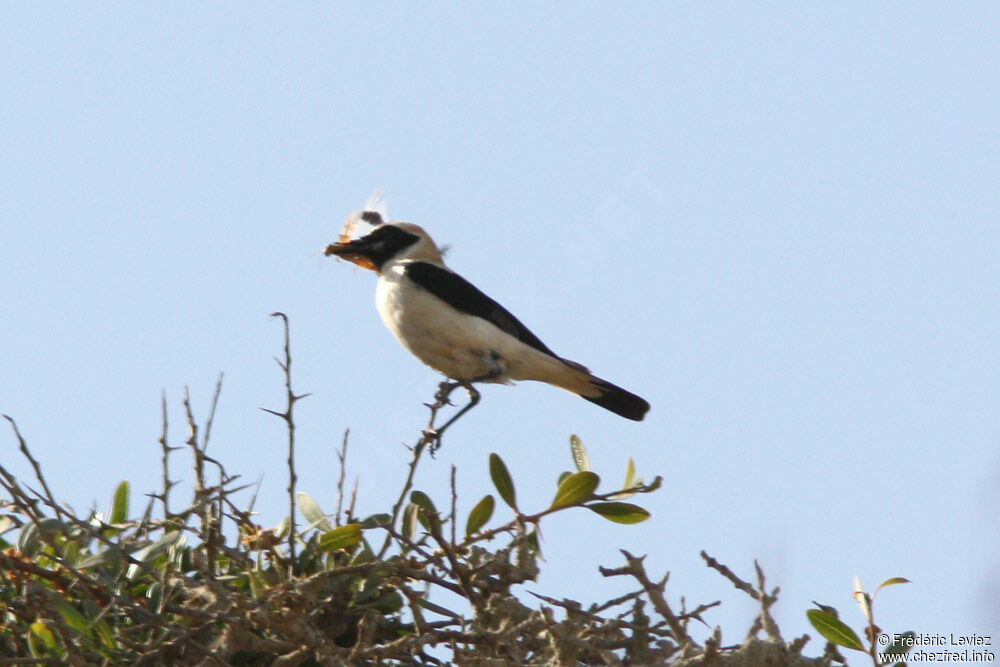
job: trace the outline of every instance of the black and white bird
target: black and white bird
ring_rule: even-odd
[[[445,265],[439,248],[422,228],[412,223],[384,221],[377,193],[362,212],[352,213],[338,242],[327,246],[324,254],[336,256],[377,273],[376,307],[384,323],[404,347],[424,363],[467,388],[477,382],[508,383],[521,380],[541,381],[562,388],[623,417],[641,421],[650,407],[646,400],[594,375],[584,365],[559,357],[509,311]],[[362,220],[375,227],[361,238],[349,239],[355,225]]]

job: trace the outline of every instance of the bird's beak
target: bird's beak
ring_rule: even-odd
[[[351,262],[363,268],[377,272],[377,269],[367,253],[362,239],[352,241],[329,244],[324,251],[324,256],[329,256],[333,255]]]

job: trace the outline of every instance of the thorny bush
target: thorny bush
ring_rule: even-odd
[[[486,494],[460,521],[453,484],[445,512],[427,494],[412,487],[420,458],[441,444],[433,422],[454,386],[443,385],[430,406],[431,420],[413,447],[407,477],[395,503],[383,513],[357,516],[354,493],[344,493],[348,433],[342,443],[336,510],[328,515],[310,496],[295,489],[293,406],[302,396],[292,393],[287,323],[285,319],[285,376],[288,402],[283,412],[267,410],[285,420],[288,428],[290,512],[277,528],[257,526],[252,508],[237,504],[238,478],[206,453],[221,377],[202,433],[185,391],[183,405],[193,468],[193,496],[185,508],[172,509],[166,404],[163,400],[162,487],[137,514],[131,512],[129,483],[123,481],[114,492],[109,513],[78,514],[56,498],[14,420],[7,416],[22,455],[33,466],[38,488],[29,487],[0,465],[0,536],[0,663],[30,660],[31,664],[352,665],[366,664],[565,665],[671,664],[676,665],[826,665],[843,660],[829,644],[823,658],[805,658],[800,654],[808,636],[785,643],[770,614],[778,589],[767,591],[760,567],[753,586],[703,552],[706,563],[760,603],[760,613],[740,645],[724,646],[719,628],[699,643],[688,630],[719,602],[675,609],[666,599],[666,577],[651,580],[641,558],[623,550],[624,565],[599,570],[604,577],[627,577],[636,589],[618,598],[589,605],[522,591],[539,573],[538,526],[548,515],[584,506],[598,515],[593,518],[631,524],[649,518],[648,511],[624,500],[657,490],[660,478],[648,484],[637,478],[630,459],[622,488],[599,494],[600,477],[589,469],[585,448],[575,436],[570,441],[576,472],[562,473],[551,505],[529,514],[518,506],[514,482],[500,457],[489,455],[489,471],[496,493],[513,515],[504,523],[494,522],[495,496]],[[297,525],[294,509],[308,522]]]

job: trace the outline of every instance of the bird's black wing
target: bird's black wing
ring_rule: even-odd
[[[459,275],[438,265],[425,262],[406,263],[405,274],[416,284],[430,292],[461,312],[481,318],[494,324],[503,331],[535,349],[557,358],[560,358],[553,352],[518,319],[502,306]]]

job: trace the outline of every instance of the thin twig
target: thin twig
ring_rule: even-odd
[[[413,590],[403,582],[399,582],[396,586],[403,594],[409,603],[410,607],[410,612],[413,619],[414,630],[419,634],[425,633],[426,623],[419,602],[423,599],[423,595]]]
[[[348,507],[346,513],[347,517],[355,517],[355,506],[357,498],[358,487],[359,483],[359,477],[356,477],[353,486],[351,496]]]
[[[451,503],[450,514],[451,544],[453,545],[457,543],[456,536],[456,527],[457,523],[456,512],[457,497],[456,484],[456,466],[452,463],[450,470]]]
[[[421,456],[427,445],[430,441],[426,438],[421,438],[413,449],[413,455],[410,462],[407,477],[398,498],[393,507],[391,518],[389,523],[389,527],[394,527],[399,516],[400,511],[412,486],[414,475]],[[376,557],[377,561],[383,559],[392,541],[392,537],[391,533],[387,532],[384,542]]]
[[[780,589],[776,586],[771,593],[766,593],[766,585],[764,573],[757,560],[755,559],[754,564],[758,580],[758,590],[760,594],[761,608],[760,620],[764,630],[768,638],[778,642],[784,641],[777,625],[770,613],[770,608],[777,600]]]
[[[53,495],[42,473],[40,465],[36,459],[32,455],[13,418],[5,414],[3,416],[11,425],[18,441],[20,449],[23,454],[30,462],[35,472],[36,477],[44,489],[45,495],[52,507],[57,504]]]
[[[464,597],[472,604],[473,608],[478,611],[482,609],[483,600],[467,568],[458,559],[453,547],[454,541],[450,544],[446,541],[441,531],[441,523],[440,516],[436,513],[429,515],[425,512],[426,517],[430,528],[429,532],[449,562],[452,576],[457,579]]]
[[[201,447],[202,453],[206,452],[209,443],[211,431],[215,416],[219,398],[221,393],[224,374],[220,371],[213,395],[208,416],[205,423],[205,428]],[[219,480],[218,484],[219,492],[219,498],[218,503],[214,511],[214,523],[213,525],[216,535],[221,535],[224,529],[223,524],[224,513],[223,502],[224,495],[223,488],[226,482],[224,469],[221,464],[215,461],[219,468]]]
[[[344,486],[346,466],[346,459],[349,431],[348,427],[344,432],[341,447],[337,454],[339,462],[339,472],[337,486],[337,503],[335,515],[335,526],[341,526],[341,514],[344,495]]]
[[[186,443],[192,452],[194,460],[194,486],[195,502],[199,507],[198,514],[201,522],[202,538],[206,551],[206,558],[201,568],[208,580],[214,578],[216,541],[215,536],[215,506],[213,502],[207,502],[211,497],[210,490],[205,486],[204,464],[206,457],[198,442],[198,427],[191,407],[188,387],[184,386],[182,402],[190,435]]]
[[[721,605],[721,601],[718,600],[713,602],[700,604],[694,609],[690,611],[684,611],[682,608],[682,612],[678,617],[683,620],[694,619],[699,621],[707,627],[711,627],[701,617],[702,613],[710,609]]]
[[[289,535],[288,539],[289,559],[288,575],[290,579],[294,576],[294,566],[296,558],[296,496],[295,491],[297,479],[294,463],[295,433],[295,426],[293,418],[293,407],[297,401],[310,395],[309,393],[297,395],[293,392],[291,382],[291,362],[289,323],[288,318],[283,312],[273,312],[270,317],[279,317],[283,320],[284,338],[284,361],[276,360],[285,375],[286,399],[286,408],[284,412],[279,412],[265,408],[260,409],[285,420],[288,433],[288,453],[289,481],[288,489],[289,499]]]
[[[164,517],[168,521],[172,516],[169,509],[169,492],[177,482],[169,480],[169,470],[168,461],[169,453],[174,449],[168,445],[168,416],[166,395],[164,390],[161,395],[162,430],[159,442],[162,454],[161,458],[162,476],[163,493],[160,499],[163,505]]]
[[[709,567],[716,570],[732,583],[735,587],[745,592],[755,600],[760,600],[760,596],[753,586],[739,577],[726,566],[707,554],[703,549],[700,553],[700,555]]]
[[[210,435],[222,387],[224,373],[220,371],[213,395],[209,413],[205,424],[205,428],[202,446],[202,450],[206,452],[209,443]]]
[[[624,603],[641,596],[644,590],[638,590],[600,604],[594,604],[589,608],[589,613],[596,615],[610,608]]]

